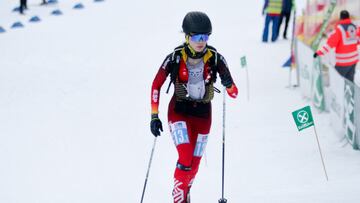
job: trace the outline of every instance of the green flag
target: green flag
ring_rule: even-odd
[[[246,56],[242,56],[240,59],[241,63],[241,67],[243,68],[247,66]]]
[[[314,123],[311,111],[310,106],[307,106],[303,108],[292,112],[293,117],[299,131],[305,129],[314,125]]]

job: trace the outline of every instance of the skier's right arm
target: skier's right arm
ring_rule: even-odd
[[[170,55],[166,57],[166,58],[159,69],[153,81],[151,91],[151,121],[150,125],[151,131],[154,136],[159,136],[160,134],[160,130],[163,131],[162,126],[162,124],[158,116],[159,111],[158,110],[159,103],[160,97],[160,92],[161,88],[170,72],[169,69],[169,63],[171,55]]]

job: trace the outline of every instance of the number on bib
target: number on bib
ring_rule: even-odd
[[[170,125],[170,129],[173,140],[176,146],[180,145],[181,144],[190,143],[188,134],[187,129],[186,123],[183,121],[177,121],[179,122],[171,123]]]

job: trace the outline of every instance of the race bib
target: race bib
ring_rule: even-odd
[[[179,122],[170,123],[170,127],[171,135],[173,139],[175,145],[177,146],[181,144],[183,144],[190,143],[188,134],[187,129],[186,122],[182,121],[177,121]]]
[[[198,136],[196,146],[194,152],[194,154],[193,155],[198,157],[202,157],[204,153],[208,139],[208,135],[206,134],[198,134]]]

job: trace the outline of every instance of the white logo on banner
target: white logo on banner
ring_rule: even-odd
[[[297,118],[300,123],[306,123],[308,121],[309,117],[308,113],[305,111],[301,111],[297,114]]]

